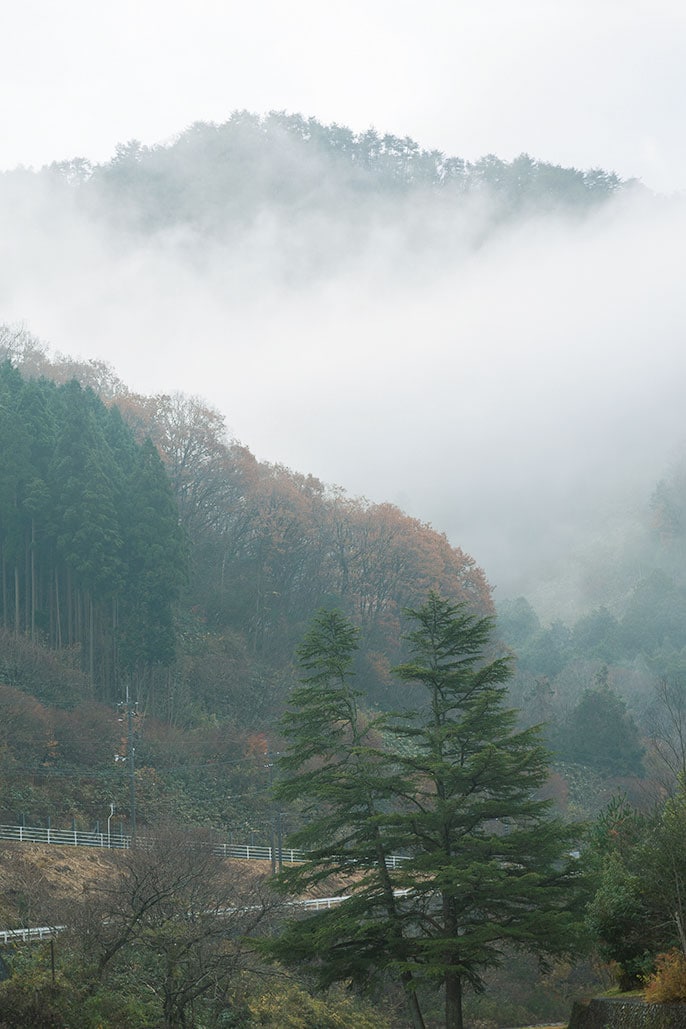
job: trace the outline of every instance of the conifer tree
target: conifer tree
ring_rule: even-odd
[[[137,667],[158,665],[169,666],[175,657],[175,635],[173,609],[186,570],[184,540],[170,484],[158,453],[148,438],[133,456],[131,471],[127,482],[125,552],[127,574],[121,613],[121,656],[123,665],[130,672]]]
[[[282,872],[279,885],[287,892],[298,897],[333,877],[338,893],[349,895],[345,902],[303,921],[294,920],[280,939],[271,945],[271,953],[283,960],[310,960],[324,956],[317,969],[323,986],[345,979],[364,984],[389,968],[402,983],[411,1021],[415,1029],[424,1027],[410,969],[400,967],[405,951],[403,922],[409,917],[404,897],[398,896],[397,871],[392,871],[389,859],[393,851],[393,827],[386,815],[398,795],[406,794],[410,785],[399,780],[396,766],[382,748],[381,739],[385,718],[366,718],[359,706],[363,694],[353,686],[353,660],[357,647],[357,629],[338,611],[323,611],[317,616],[298,653],[305,677],[292,694],[292,709],[283,720],[290,746],[279,762],[282,777],[276,787],[276,799],[300,803],[304,826],[293,835],[289,843],[308,852],[305,861]]]
[[[413,811],[400,817],[399,829],[410,858],[402,870],[411,886],[416,922],[413,956],[426,979],[442,984],[445,990],[445,1024],[448,1029],[463,1029],[462,1002],[464,986],[483,989],[482,971],[501,963],[503,946],[516,946],[543,956],[572,950],[583,896],[577,862],[569,856],[575,833],[550,814],[550,804],[535,795],[547,778],[549,753],[541,745],[539,727],[517,731],[516,713],[505,706],[507,679],[512,675],[508,658],[486,659],[493,627],[491,618],[476,618],[461,604],[455,605],[432,593],[421,609],[407,612],[416,627],[408,636],[412,660],[395,671],[411,687],[419,687],[421,694],[392,730],[401,752],[400,765],[414,784]]]
[[[343,874],[347,898],[335,909],[291,925],[271,951],[286,960],[316,959],[322,983],[345,979],[371,979],[381,971],[400,977],[411,1001],[412,1025],[422,1026],[415,985],[424,982],[444,987],[446,1029],[463,1028],[462,1000],[465,986],[483,989],[483,971],[499,964],[508,945],[546,956],[572,951],[582,898],[578,863],[569,856],[574,836],[535,794],[547,779],[547,756],[537,728],[517,731],[514,712],[505,708],[506,681],[511,673],[507,658],[486,659],[493,623],[431,593],[424,607],[407,613],[416,627],[407,637],[412,659],[395,671],[414,695],[410,709],[360,731],[359,694],[349,684],[355,630],[336,614],[322,614],[300,650],[309,675],[292,697],[295,707],[284,723],[290,743],[278,796],[302,800],[307,824],[292,842],[311,851],[304,865],[281,876],[283,885],[294,894],[332,874]],[[388,856],[400,849],[406,858],[391,873]],[[369,730],[373,727],[385,742],[370,746]]]

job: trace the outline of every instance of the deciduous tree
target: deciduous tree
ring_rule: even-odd
[[[260,879],[225,861],[212,850],[212,839],[186,835],[173,830],[160,830],[153,841],[134,847],[128,854],[119,875],[113,875],[111,882],[90,886],[87,904],[69,920],[84,952],[84,971],[90,976],[93,993],[123,974],[136,977],[156,999],[162,1025],[166,1029],[207,1023],[200,1010],[227,1010],[230,989],[240,970],[244,970],[251,946],[247,943],[275,905]]]

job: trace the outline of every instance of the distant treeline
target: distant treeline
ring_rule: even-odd
[[[93,165],[82,157],[54,163],[35,174],[22,169],[0,176],[0,186],[30,177],[71,193],[84,209],[104,214],[115,223],[149,233],[185,225],[213,235],[253,222],[270,212],[310,222],[323,213],[362,223],[371,215],[395,215],[405,199],[439,202],[438,213],[450,211],[454,201],[469,197],[486,199],[500,215],[534,211],[590,209],[629,185],[612,172],[561,167],[523,154],[508,163],[491,154],[473,162],[420,147],[415,141],[370,129],[359,134],[337,124],[323,125],[314,118],[274,111],[263,117],[244,111],[235,111],[224,124],[196,122],[173,141],[148,147],[135,140],[117,146],[115,155],[108,163]]]
[[[642,530],[614,554],[594,554],[599,564],[581,568],[597,587],[588,604],[596,605],[570,624],[558,619],[544,625],[526,597],[502,601],[498,606],[498,623],[501,635],[517,656],[517,671],[513,684],[513,696],[529,721],[548,723],[548,738],[558,757],[619,774],[633,774],[644,769],[636,726],[653,749],[675,729],[680,739],[686,739],[686,458],[683,454],[666,479],[659,482],[646,506]],[[597,605],[599,592],[606,603]]]

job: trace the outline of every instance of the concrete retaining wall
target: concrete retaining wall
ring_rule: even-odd
[[[686,1029],[686,1004],[647,1004],[637,1000],[605,999],[596,999],[587,1004],[575,1003],[568,1029]]]

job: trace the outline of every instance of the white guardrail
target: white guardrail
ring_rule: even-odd
[[[20,943],[35,943],[55,938],[67,926],[60,925],[51,927],[49,926],[0,930],[0,947]],[[318,911],[334,907],[349,898],[345,896],[335,896],[333,897],[311,899],[291,902],[289,906],[296,907],[301,907],[309,910]],[[226,909],[232,912],[239,909]]]
[[[56,926],[54,927],[46,927],[0,930],[0,945],[7,945],[13,943],[32,943],[53,938],[61,931],[67,927],[63,926]]]
[[[88,832],[76,830],[59,830],[50,828],[10,825],[0,825],[0,839],[29,843],[38,843],[111,849],[129,849],[132,837],[115,834]],[[212,849],[223,857],[249,860],[272,861],[272,848],[267,846],[219,844]],[[281,862],[294,863],[303,860],[303,853],[290,848],[281,848]],[[139,842],[146,843],[154,842],[141,837]]]
[[[61,925],[52,927],[41,927],[5,930],[0,930],[0,946],[16,943],[31,943],[52,939],[67,927]],[[349,894],[330,897],[300,900],[289,902],[289,907],[298,907],[314,911],[329,909],[349,899]],[[405,897],[411,893],[410,889],[394,890],[394,895],[398,897]],[[228,908],[226,912],[231,912],[252,909]]]
[[[86,832],[75,830],[58,830],[50,828],[21,826],[17,825],[0,825],[0,839],[29,843],[40,843],[67,846],[80,846],[111,849],[129,849],[132,837],[116,834]],[[274,854],[271,846],[258,846],[247,844],[218,844],[213,848],[216,853],[226,858],[267,861],[278,860],[282,863],[297,863],[306,859],[306,852],[284,847],[274,849]],[[396,869],[406,858],[398,855],[390,855],[387,859],[388,868]],[[154,840],[139,838],[140,843],[153,844]]]
[[[0,830],[0,839],[11,840],[29,843],[43,843],[65,845],[125,849],[130,846],[130,837],[112,834],[87,832],[75,830],[58,830],[50,828],[23,826],[17,825],[1,825]]]
[[[20,943],[35,943],[55,938],[61,931],[65,930],[67,926],[60,925],[52,927],[37,927],[0,930],[0,947]],[[335,896],[333,897],[311,899],[291,902],[289,906],[296,907],[301,907],[309,910],[318,911],[332,908],[346,900],[348,896]],[[239,909],[227,909],[232,912]]]
[[[4,825],[0,825],[0,839],[22,842],[118,849],[129,849],[132,839],[126,836],[68,830],[55,830],[50,828]],[[36,927],[0,930],[0,946],[16,943],[31,943],[54,938],[65,926],[44,927]],[[222,844],[214,847],[214,851],[224,857],[246,860],[272,861],[272,848],[264,846]],[[293,901],[291,905],[317,911],[333,907],[347,900],[347,896],[330,897]],[[281,848],[281,862],[295,863],[304,859],[306,853],[289,848]],[[389,867],[395,868],[405,859],[401,856],[392,855],[386,860]],[[396,891],[399,896],[407,894],[408,890]],[[155,843],[148,839],[139,841],[149,844]]]

